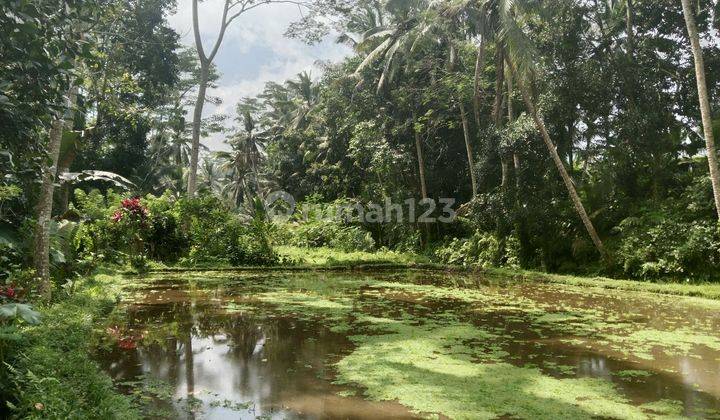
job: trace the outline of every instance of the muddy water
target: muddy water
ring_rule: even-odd
[[[532,283],[510,284],[469,276],[414,272],[389,274],[274,273],[205,273],[156,275],[129,289],[119,317],[110,323],[101,362],[122,389],[139,395],[149,417],[230,419],[245,418],[339,418],[362,419],[423,417],[430,414],[466,418],[537,417],[578,409],[581,417],[652,417],[664,415],[720,418],[720,304],[700,300]],[[586,394],[568,402],[568,398],[536,397],[542,389],[523,399],[502,403],[464,397],[447,377],[430,374],[415,377],[382,358],[367,364],[367,374],[346,371],[348,360],[356,366],[364,361],[352,358],[371,340],[388,337],[388,343],[401,337],[409,348],[455,325],[467,325],[471,334],[434,349],[431,357],[463,356],[482,366],[506,366],[538,383],[545,379],[564,381],[594,378],[616,394],[612,416],[601,410],[605,395],[591,395],[598,403],[588,403]],[[478,374],[465,379],[468,393],[480,391],[488,379]],[[408,350],[407,366],[419,365]],[[389,323],[400,323],[404,328],[388,329]],[[371,326],[380,319],[387,327]],[[379,364],[390,370],[374,372]],[[439,399],[433,406],[424,400]],[[482,332],[480,341],[473,331]]]

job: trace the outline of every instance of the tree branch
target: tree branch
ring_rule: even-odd
[[[223,40],[225,32],[231,21],[227,18],[231,5],[230,0],[225,0],[225,3],[221,23],[221,27],[220,32],[212,50],[207,60],[211,63],[216,55]],[[242,13],[242,9],[241,11],[238,13]]]
[[[200,35],[198,13],[198,0],[192,0],[193,26],[194,37],[197,51],[201,64],[207,61],[202,44],[202,40]]]

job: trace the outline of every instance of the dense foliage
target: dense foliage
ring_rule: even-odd
[[[59,284],[76,272],[85,272],[99,261],[128,262],[141,266],[152,260],[173,264],[270,264],[277,261],[268,238],[275,238],[296,245],[367,251],[384,248],[425,253],[444,263],[514,266],[568,272],[595,272],[639,278],[708,278],[719,267],[718,234],[698,109],[698,98],[683,11],[679,2],[590,2],[582,1],[516,2],[507,10],[504,2],[320,1],[288,34],[314,41],[332,26],[355,52],[339,63],[324,64],[319,80],[304,72],[284,83],[269,82],[259,96],[239,101],[236,118],[239,128],[228,132],[229,152],[206,153],[199,169],[200,199],[184,199],[191,131],[186,108],[195,101],[200,67],[194,51],[181,47],[166,18],[176,5],[167,0],[144,0],[135,2],[12,2],[2,5],[3,35],[0,46],[8,64],[0,75],[0,141],[0,255],[2,280],[30,277],[37,188],[49,152],[45,137],[68,95],[76,96],[70,124],[65,127],[58,159],[59,190],[55,192],[50,235],[50,261]],[[460,217],[453,223],[294,220],[275,228],[260,222],[264,195],[282,189],[303,202],[327,207],[343,202],[364,206],[415,199],[453,198]],[[527,86],[591,222],[610,252],[602,263],[534,123],[522,89]],[[701,0],[696,19],[703,41],[709,96],[717,109],[720,56],[713,3]],[[202,135],[220,129],[220,118],[202,120]],[[119,202],[133,197],[143,197],[140,214]],[[219,75],[210,65],[209,92]],[[121,197],[107,188],[128,189]]]
[[[56,417],[96,417],[110,415],[114,404],[131,417],[134,409],[125,398],[114,399],[108,382],[93,365],[73,376],[71,365],[55,371],[52,362],[64,356],[64,349],[85,344],[93,331],[84,319],[104,313],[107,299],[77,298],[73,293],[77,279],[111,264],[138,271],[155,267],[273,265],[296,262],[279,256],[275,245],[333,249],[321,252],[414,253],[444,264],[598,274],[636,279],[716,280],[720,267],[720,226],[710,136],[720,137],[720,72],[719,2],[699,0],[689,9],[676,0],[597,1],[593,0],[319,0],[303,2],[308,11],[287,33],[312,43],[331,33],[350,48],[348,56],[336,63],[322,63],[320,76],[304,72],[288,81],[267,83],[259,95],[241,99],[233,116],[202,117],[202,105],[220,103],[212,94],[220,74],[201,50],[184,47],[166,18],[178,7],[174,0],[6,0],[0,6],[0,362],[10,353],[14,371],[0,373],[3,398],[17,402],[16,414],[41,416],[43,409],[28,405],[38,394],[51,388]],[[371,215],[377,204],[419,202],[418,213],[447,198],[458,216],[450,222],[337,217],[331,209],[348,204]],[[298,212],[282,222],[273,221],[265,199],[281,189],[300,203]],[[196,137],[224,131],[229,151],[203,151],[199,165],[193,165],[193,121]],[[63,401],[87,398],[44,380],[55,373],[100,390],[79,407]],[[68,320],[51,319],[44,329],[32,330],[40,320],[35,303],[53,299],[73,314]],[[197,194],[187,194],[189,173],[198,173]],[[226,1],[238,10],[270,2]],[[70,362],[85,366],[87,356],[71,352]],[[187,115],[192,103],[200,110],[196,122]],[[440,205],[428,214],[438,218],[444,209]]]

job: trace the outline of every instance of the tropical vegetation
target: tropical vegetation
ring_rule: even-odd
[[[250,10],[281,1],[224,0],[216,38],[204,42],[198,20],[204,2],[192,0],[193,46],[185,46],[167,19],[179,6],[174,0],[7,0],[0,4],[0,360],[8,369],[0,372],[0,394],[16,416],[99,417],[118,410],[130,418],[137,415],[135,402],[112,393],[112,386],[93,364],[53,391],[55,413],[31,405],[44,375],[64,350],[94,339],[86,320],[109,317],[119,277],[97,279],[98,273],[144,273],[152,270],[249,267],[290,267],[386,264],[596,276],[634,281],[712,283],[720,280],[720,175],[715,139],[720,138],[720,9],[718,1],[624,0],[310,0],[294,2],[303,14],[286,35],[311,44],[330,37],[347,46],[348,56],[281,82],[268,82],[257,95],[240,100],[229,115],[209,115],[202,110],[217,104],[221,71],[215,59],[229,27]],[[428,221],[335,217],[330,209],[348,205],[369,212],[387,203],[419,203],[416,211],[433,217]],[[293,197],[297,211],[282,220],[272,217],[277,208],[267,199],[280,190]],[[202,142],[211,135],[225,140],[225,150],[209,150]],[[98,392],[90,399],[62,387],[89,386]],[[441,222],[444,199],[458,217]],[[60,405],[62,398],[85,400],[84,406]],[[85,348],[71,360],[85,366]]]

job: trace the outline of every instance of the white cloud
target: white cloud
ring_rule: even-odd
[[[302,71],[310,71],[316,68],[314,63],[319,60],[339,61],[349,53],[348,47],[334,43],[329,39],[316,46],[309,46],[297,40],[287,39],[284,34],[289,24],[301,17],[301,12],[296,5],[282,4],[272,4],[259,7],[236,19],[228,29],[215,61],[222,76],[218,83],[218,88],[211,91],[210,94],[221,98],[223,102],[220,106],[207,105],[203,115],[224,113],[232,117],[235,104],[244,96],[254,96],[261,91],[267,81],[281,82],[290,78]],[[209,51],[217,36],[224,0],[207,0],[199,4],[199,22],[205,51]],[[181,42],[187,45],[195,45],[192,30],[192,0],[178,0],[178,12],[169,18],[169,22],[182,37]],[[222,135],[217,135],[203,141],[212,150],[226,149]]]

